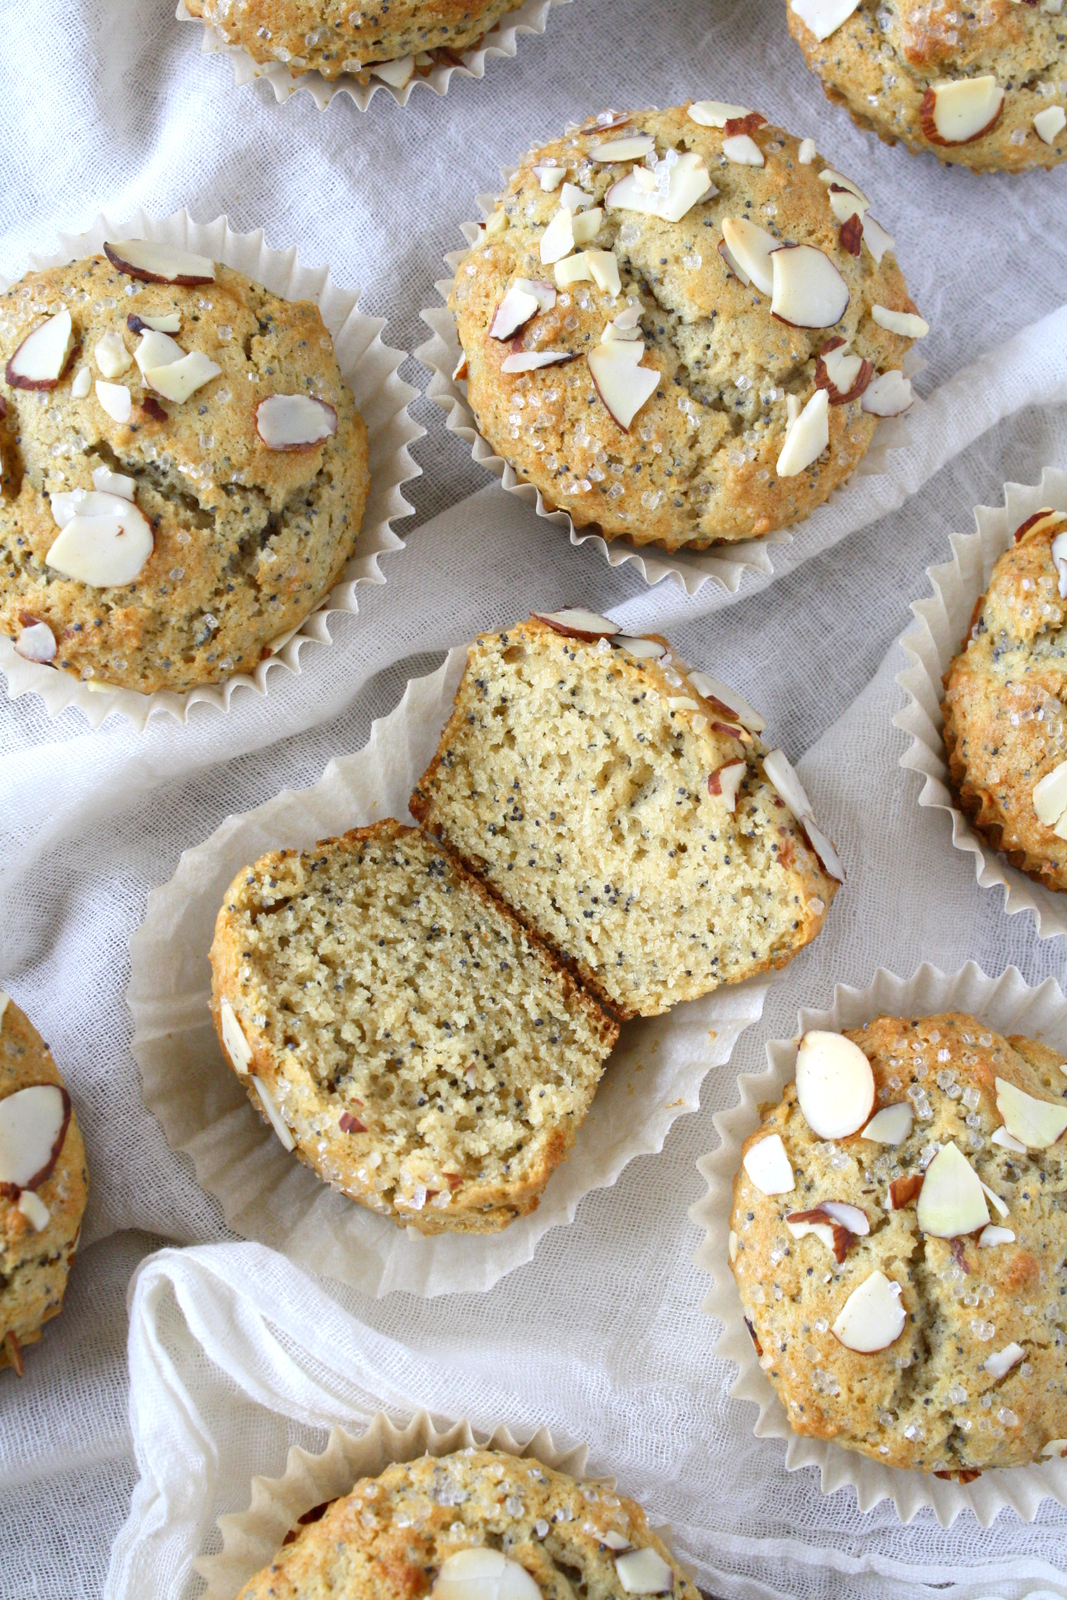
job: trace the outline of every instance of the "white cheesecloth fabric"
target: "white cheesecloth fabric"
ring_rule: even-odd
[[[757,1070],[765,1038],[791,1034],[799,1003],[827,1004],[835,981],[865,985],[879,964],[907,974],[925,958],[951,971],[973,956],[991,973],[1014,961],[1031,983],[1063,974],[1063,943],[1036,940],[1029,917],[1003,918],[1000,893],[980,891],[943,815],[917,808],[918,779],[896,765],[906,741],[891,725],[907,608],[975,503],[998,499],[1004,480],[1036,481],[1045,463],[1067,464],[1066,173],[976,178],[877,144],[827,104],[786,34],[782,0],[575,0],[478,84],[455,80],[445,100],[417,92],[403,111],[381,96],[365,116],[341,98],[322,116],[304,94],[279,108],[263,85],[236,90],[226,61],[200,56],[197,29],[174,22],[170,0],[0,0],[0,273],[17,279],[30,253],[104,208],[221,215],[363,287],[363,310],[390,317],[386,340],[412,349],[457,226],[517,152],[589,111],[709,95],[747,103],[806,135],[871,193],[932,333],[924,343],[926,408],[887,476],[859,480],[774,553],[775,580],[746,576],[736,600],[708,585],[692,598],[609,566],[485,480],[424,401],[416,527],[354,616],[335,619],[331,647],[308,646],[299,678],[274,675],[268,697],[238,696],[228,717],[198,706],[185,728],[159,718],[140,736],[114,718],[92,734],[75,712],[52,724],[33,697],[0,701],[0,980],[49,1038],[77,1103],[92,1168],[90,1212],[64,1312],[31,1354],[24,1383],[0,1374],[0,1592],[6,1597],[194,1597],[191,1562],[221,1511],[245,1506],[253,1473],[280,1473],[289,1441],[320,1447],[330,1422],[415,1409],[589,1442],[593,1468],[614,1473],[674,1535],[705,1587],[725,1596],[798,1597],[1067,1593],[1067,1511],[1047,1501],[1032,1526],[1005,1513],[986,1531],[966,1515],[945,1531],[925,1512],[904,1528],[887,1502],[863,1517],[849,1492],[824,1499],[813,1472],[785,1473],[782,1443],[752,1438],[753,1409],[730,1400],[691,1254],[700,1240],[685,1211],[703,1190],[694,1160],[715,1143],[711,1113],[736,1102],[734,1070]],[[370,1301],[306,1279],[279,1256],[228,1240],[219,1212],[143,1108],[124,1001],[128,944],[152,887],[171,877],[183,848],[283,787],[312,783],[333,754],[358,748],[407,682],[477,629],[570,601],[609,610],[630,627],[665,630],[689,660],[733,682],[769,715],[772,735],[795,758],[851,872],[821,938],[772,983],[762,1023],[705,1086],[701,1113],[676,1122],[660,1155],[634,1161],[614,1188],[587,1196],[572,1226],[547,1235],[533,1260],[485,1295]],[[169,1242],[139,1280],[128,1382],[125,1290],[138,1261]]]

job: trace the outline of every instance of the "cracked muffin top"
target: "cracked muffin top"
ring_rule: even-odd
[[[759,1359],[797,1433],[831,1440],[887,1465],[968,1479],[987,1468],[1016,1466],[1067,1452],[1067,1146],[1067,1065],[1056,1051],[1021,1036],[1006,1038],[967,1014],[951,1013],[910,1020],[884,1016],[845,1034],[810,1032],[799,1041],[796,1079],[746,1142],[734,1189],[729,1255]]]
[[[0,296],[0,627],[21,655],[90,680],[147,693],[190,688],[253,670],[273,641],[300,624],[337,583],[355,545],[369,486],[365,426],[341,377],[329,334],[312,302],[285,302],[239,273],[209,260],[142,241],[108,244],[106,254],[34,272]]]
[[[618,1600],[627,1595],[657,1595],[680,1600],[698,1600],[698,1591],[651,1529],[639,1504],[615,1494],[608,1483],[577,1480],[530,1457],[519,1458],[489,1449],[464,1449],[449,1455],[391,1464],[376,1479],[361,1479],[345,1497],[306,1511],[271,1563],[247,1583],[238,1600],[328,1600],[557,1600]]]
[[[328,79],[350,74],[366,82],[372,65],[390,62],[397,70],[379,76],[399,88],[414,74],[441,63],[455,63],[458,53],[475,44],[502,17],[523,0],[396,0],[353,10],[351,0],[188,0],[187,10],[215,28],[227,42],[241,47],[259,63],[281,62],[293,73],[317,71]]]
[[[870,199],[816,152],[745,108],[707,101],[667,111],[603,117],[524,157],[483,230],[458,267],[449,301],[464,354],[459,370],[480,430],[496,452],[579,525],[596,524],[605,536],[677,549],[760,536],[807,516],[852,471],[869,446],[878,418],[907,409],[912,393],[899,368],[912,339],[928,331],[908,295],[889,234],[869,215]]]
[[[1017,528],[1012,545],[995,563],[986,593],[978,598],[967,638],[944,676],[944,735],[954,796],[978,833],[1006,855],[1010,863],[1055,891],[1067,887],[1067,515],[1045,507]]]
[[[787,0],[788,27],[831,100],[845,105],[858,126],[875,131],[886,142],[902,141],[909,150],[933,152],[942,163],[964,165],[976,171],[1020,172],[1035,167],[1050,168],[1067,157],[1067,29],[1062,0],[985,0],[970,10],[952,0]]]

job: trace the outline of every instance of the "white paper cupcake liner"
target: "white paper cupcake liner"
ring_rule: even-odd
[[[248,1580],[269,1563],[304,1513],[349,1493],[359,1479],[377,1476],[393,1463],[413,1461],[425,1455],[438,1457],[471,1447],[493,1449],[518,1458],[533,1457],[548,1467],[578,1478],[584,1476],[588,1450],[583,1444],[565,1450],[556,1446],[548,1429],[542,1429],[523,1445],[504,1426],[497,1427],[488,1438],[476,1435],[467,1421],[437,1427],[426,1411],[420,1411],[404,1428],[397,1428],[382,1412],[375,1415],[365,1432],[355,1433],[338,1426],[332,1429],[325,1450],[317,1455],[295,1446],[289,1450],[285,1474],[274,1479],[258,1476],[252,1480],[250,1503],[246,1511],[217,1518],[223,1547],[219,1553],[199,1558],[193,1565],[206,1585],[200,1600],[234,1600]]]
[[[136,1027],[131,1048],[141,1070],[146,1104],[159,1120],[171,1146],[192,1156],[200,1185],[216,1197],[235,1232],[273,1247],[305,1267],[377,1296],[399,1290],[422,1296],[485,1290],[530,1258],[546,1231],[571,1221],[584,1194],[612,1185],[635,1155],[659,1151],[675,1118],[698,1109],[701,1083],[709,1069],[727,1063],[740,1032],[760,1019],[766,980],[725,987],[662,1016],[625,1023],[570,1156],[551,1176],[537,1210],[496,1234],[423,1236],[346,1199],[288,1154],[251,1106],[243,1088],[221,1055],[209,1013],[209,946],[225,889],[239,869],[271,849],[310,847],[315,841],[391,816],[410,821],[407,799],[435,751],[466,661],[466,647],[454,649],[437,673],[410,681],[396,710],[374,723],[365,749],[331,761],[318,783],[303,792],[286,791],[253,811],[227,820],[207,841],[184,854],[173,880],[149,896],[145,922],[131,940],[130,1005]]]
[[[710,580],[731,594],[738,592],[745,571],[773,575],[771,549],[791,543],[795,535],[790,529],[778,529],[761,538],[715,545],[704,551],[667,551],[654,545],[636,546],[621,538],[605,539],[594,526],[578,529],[567,511],[546,505],[540,490],[517,472],[480,433],[466,396],[466,381],[454,378],[462,353],[453,317],[447,306],[457,268],[467,251],[449,252],[444,259],[453,276],[434,283],[443,305],[423,309],[419,314],[433,336],[415,350],[414,356],[433,372],[425,394],[447,412],[446,427],[470,444],[473,460],[500,479],[504,491],[518,495],[535,509],[537,515],[568,530],[571,545],[592,544],[614,568],[632,563],[650,587],[669,577],[692,596]],[[906,416],[883,419],[852,477],[884,474],[889,470],[888,453],[913,443],[910,423],[922,412],[923,402],[917,397]],[[926,368],[925,360],[911,349],[902,364],[905,376],[913,377]],[[500,197],[496,195],[479,195],[477,202],[483,217],[489,217]],[[467,222],[460,225],[469,248],[480,233],[479,223]],[[836,505],[849,480],[831,492],[826,503]],[[506,183],[514,169],[502,170]]]
[[[95,729],[115,710],[141,731],[153,713],[166,713],[185,723],[191,706],[202,702],[226,712],[237,687],[246,686],[266,695],[270,675],[277,666],[299,674],[301,653],[310,640],[329,645],[328,614],[332,611],[358,612],[357,587],[386,582],[378,557],[404,547],[390,522],[413,511],[400,486],[421,474],[408,449],[426,431],[408,415],[408,403],[418,392],[397,375],[406,354],[381,342],[385,320],[359,314],[357,292],[338,287],[326,267],[310,268],[300,264],[295,247],[279,251],[267,247],[262,230],[252,234],[235,233],[224,216],[201,225],[184,210],[160,220],[139,210],[118,223],[100,214],[84,234],[60,234],[60,249],[49,255],[31,255],[29,269],[42,269],[101,251],[105,238],[143,237],[198,252],[241,272],[285,299],[313,299],[332,337],[340,370],[367,425],[371,486],[355,550],[339,582],[300,627],[274,642],[272,655],[252,672],[182,693],[166,690],[150,694],[102,685],[91,686],[69,673],[24,660],[7,637],[0,637],[0,667],[10,697],[36,692],[52,718],[75,705]],[[10,280],[0,278],[0,289],[8,288]]]
[[[500,19],[476,45],[459,54],[459,64],[438,64],[425,73],[416,72],[399,88],[376,76],[368,85],[347,74],[331,80],[316,72],[292,72],[283,62],[259,63],[242,47],[228,43],[216,29],[189,13],[183,0],[178,0],[175,16],[178,20],[201,24],[203,30],[202,53],[229,55],[238,87],[260,78],[268,83],[279,105],[300,89],[309,92],[319,110],[324,110],[336,96],[346,95],[360,111],[366,111],[375,93],[386,92],[402,107],[419,84],[442,96],[447,92],[452,77],[482,79],[490,57],[516,57],[519,34],[544,34],[550,12],[557,6],[570,4],[572,0],[529,0]]]
[[[949,784],[949,767],[942,732],[942,677],[965,640],[975,603],[987,586],[995,561],[1011,546],[1015,529],[1043,505],[1067,512],[1067,471],[1046,467],[1039,485],[1006,484],[1002,507],[975,507],[976,533],[951,535],[952,561],[926,569],[933,595],[911,603],[918,625],[902,637],[901,646],[913,664],[895,679],[908,695],[908,705],[893,716],[893,723],[911,736],[911,745],[900,760],[900,766],[921,773],[925,780],[918,798],[919,805],[945,811],[951,816],[953,845],[975,857],[976,879],[982,887],[1003,886],[1005,913],[1033,912],[1039,938],[1067,935],[1067,896],[1049,890],[1013,867],[977,834],[955,803]]]
[[[1014,967],[991,979],[973,962],[949,976],[926,963],[906,980],[880,968],[865,990],[835,985],[833,1004],[823,1011],[805,1007],[798,1013],[797,1038],[767,1042],[768,1071],[739,1077],[740,1105],[713,1118],[721,1146],[696,1163],[708,1184],[708,1194],[690,1209],[691,1220],[705,1231],[705,1242],[693,1258],[714,1280],[702,1309],[723,1325],[715,1349],[739,1368],[729,1391],[734,1398],[758,1405],[755,1436],[786,1440],[786,1470],[817,1466],[824,1495],[851,1486],[864,1513],[888,1497],[904,1523],[928,1506],[944,1528],[966,1509],[985,1527],[1006,1507],[1032,1522],[1045,1498],[1067,1506],[1067,1460],[984,1472],[973,1483],[963,1484],[919,1472],[888,1467],[827,1441],[794,1434],[780,1400],[759,1365],[729,1261],[729,1225],[735,1176],[740,1167],[742,1143],[760,1123],[759,1105],[777,1103],[794,1074],[799,1037],[809,1029],[847,1030],[883,1015],[915,1018],[952,1010],[970,1013],[1002,1034],[1020,1033],[1041,1039],[1067,1054],[1067,999],[1051,977],[1038,988],[1029,987]]]

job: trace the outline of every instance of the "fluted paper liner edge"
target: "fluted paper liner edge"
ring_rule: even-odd
[[[567,511],[547,505],[540,490],[516,471],[480,433],[465,392],[465,381],[454,378],[462,353],[447,301],[464,251],[449,252],[444,259],[453,276],[434,284],[443,305],[421,309],[420,316],[433,335],[412,353],[432,374],[425,395],[447,413],[446,428],[470,444],[472,460],[499,479],[504,490],[520,497],[541,517],[567,530],[573,547],[591,543],[614,569],[632,563],[650,588],[668,577],[691,596],[711,581],[730,594],[738,594],[745,571],[773,576],[772,549],[793,542],[794,529],[778,529],[760,538],[716,545],[705,551],[668,551],[655,545],[636,546],[620,538],[605,539],[594,524],[578,528]],[[917,396],[907,415],[881,420],[868,450],[851,477],[886,474],[888,451],[907,448],[914,442],[908,421],[922,413],[923,401]],[[902,371],[912,377],[927,365],[914,349],[906,354]],[[476,197],[483,217],[489,217],[500,196],[489,194]],[[480,232],[481,224],[469,221],[459,225],[469,248]],[[827,505],[848,492],[848,479],[829,495]],[[505,183],[516,169],[504,168]]]
[[[200,1600],[234,1600],[248,1580],[273,1559],[288,1532],[298,1526],[300,1516],[319,1505],[348,1494],[359,1479],[378,1476],[391,1464],[416,1460],[424,1455],[439,1456],[472,1447],[493,1449],[520,1458],[535,1458],[547,1467],[580,1479],[586,1474],[587,1446],[558,1447],[545,1427],[522,1445],[505,1426],[498,1426],[488,1438],[477,1435],[468,1421],[438,1426],[425,1411],[419,1411],[405,1427],[396,1427],[384,1413],[377,1413],[361,1434],[336,1425],[323,1452],[313,1453],[295,1445],[289,1449],[285,1472],[279,1478],[253,1477],[249,1507],[244,1512],[220,1516],[217,1523],[223,1546],[219,1553],[198,1558],[193,1565],[207,1586]]]
[[[807,1030],[843,1031],[884,1015],[918,1017],[956,1009],[971,1014],[1003,1034],[1019,1033],[1042,1038],[1067,1054],[1067,999],[1051,977],[1038,988],[1029,987],[1015,967],[991,979],[973,961],[949,976],[927,963],[905,980],[881,968],[864,990],[836,984],[832,1006],[800,1009],[795,1039],[767,1041],[768,1070],[739,1076],[740,1104],[713,1117],[721,1145],[696,1163],[709,1192],[689,1210],[690,1218],[706,1235],[693,1260],[713,1278],[702,1308],[723,1327],[715,1342],[716,1353],[738,1367],[729,1391],[736,1400],[754,1403],[760,1411],[752,1429],[757,1437],[786,1440],[785,1469],[818,1468],[824,1495],[852,1487],[860,1510],[867,1513],[884,1499],[891,1499],[902,1522],[909,1523],[922,1508],[930,1508],[943,1528],[950,1526],[961,1512],[969,1510],[984,1528],[1009,1507],[1026,1521],[1033,1521],[1046,1498],[1067,1506],[1067,1460],[984,1472],[971,1484],[939,1479],[932,1474],[888,1467],[828,1441],[794,1434],[782,1403],[760,1367],[729,1261],[729,1225],[735,1176],[740,1166],[742,1143],[760,1123],[759,1105],[776,1103],[794,1076],[798,1039]]]
[[[422,1296],[487,1289],[531,1257],[546,1231],[571,1222],[581,1199],[592,1190],[611,1186],[634,1157],[659,1151],[674,1120],[699,1108],[701,1082],[711,1068],[727,1064],[740,1032],[760,1019],[767,983],[763,978],[723,988],[661,1016],[625,1024],[569,1158],[552,1173],[537,1210],[497,1234],[420,1236],[344,1197],[287,1152],[249,1104],[243,1087],[222,1057],[209,1014],[210,978],[208,952],[223,893],[237,871],[271,849],[311,847],[316,841],[391,816],[410,822],[407,799],[435,752],[466,660],[466,646],[454,649],[436,673],[409,681],[399,706],[374,724],[364,749],[331,761],[319,781],[305,791],[285,791],[250,813],[230,817],[207,841],[184,853],[174,878],[149,896],[145,921],[132,938],[129,1002],[134,1021],[133,1053],[141,1072],[145,1102],[161,1124],[170,1146],[191,1156],[200,1185],[217,1198],[233,1231],[279,1250],[298,1264],[377,1296],[399,1290]]]
[[[250,674],[237,674],[223,682],[182,692],[164,690],[151,694],[107,686],[91,687],[72,674],[22,659],[10,639],[0,636],[0,667],[10,699],[29,692],[37,693],[51,718],[75,705],[94,729],[116,711],[140,731],[160,711],[184,723],[192,706],[201,702],[227,712],[238,687],[268,694],[269,678],[279,666],[299,674],[301,654],[309,643],[330,644],[329,612],[358,613],[358,586],[387,582],[378,558],[404,547],[390,523],[412,512],[401,486],[421,474],[408,449],[425,431],[407,412],[416,390],[397,375],[406,354],[381,342],[386,319],[366,317],[358,311],[359,292],[338,287],[327,267],[309,268],[300,263],[295,246],[279,251],[266,246],[263,231],[247,234],[233,232],[225,215],[206,223],[196,223],[185,209],[158,219],[139,209],[117,223],[100,214],[83,234],[60,234],[60,249],[48,255],[31,255],[29,268],[37,270],[101,251],[105,238],[143,237],[206,255],[257,281],[283,299],[314,299],[332,338],[340,370],[367,425],[371,486],[356,546],[340,580],[298,629],[274,642],[271,655]]]
[[[399,88],[377,77],[363,85],[351,74],[328,80],[316,71],[293,73],[283,62],[259,63],[239,45],[230,44],[210,23],[203,22],[202,53],[229,56],[236,85],[240,87],[257,79],[267,82],[279,105],[301,90],[308,92],[321,112],[338,96],[346,96],[364,113],[377,93],[386,90],[398,105],[405,106],[415,88],[421,84],[439,96],[446,94],[453,76],[482,79],[489,58],[517,56],[519,34],[544,34],[551,10],[572,0],[527,0],[514,11],[503,16],[477,44],[460,53],[458,64],[437,64],[427,74],[415,73]],[[201,19],[190,15],[183,0],[178,0],[175,16],[180,21],[201,23]]]
[[[1005,913],[1032,912],[1040,939],[1067,934],[1067,896],[1045,888],[1011,866],[974,829],[956,805],[949,785],[949,767],[942,734],[942,677],[965,640],[976,600],[986,589],[994,563],[1011,545],[1015,528],[1044,505],[1067,513],[1067,471],[1046,467],[1038,485],[1005,484],[1003,506],[974,508],[976,532],[951,535],[952,561],[926,569],[933,595],[910,604],[919,625],[902,636],[901,646],[912,664],[895,678],[908,697],[908,705],[893,716],[893,723],[911,736],[911,744],[899,764],[924,776],[917,804],[947,812],[952,820],[952,841],[956,848],[973,855],[977,882],[983,887],[1003,887]]]

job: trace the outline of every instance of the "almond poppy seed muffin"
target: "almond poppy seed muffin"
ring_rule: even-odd
[[[944,736],[954,797],[976,831],[1017,868],[1054,891],[1067,889],[1067,760],[1067,652],[1063,632],[1067,614],[1067,515],[1045,508],[1018,528],[1012,546],[996,560],[986,593],[978,598],[967,638],[944,676]]]
[[[458,265],[449,299],[463,353],[457,373],[480,431],[496,453],[579,526],[595,525],[605,536],[677,550],[758,537],[807,517],[853,471],[870,444],[879,417],[904,411],[913,397],[900,365],[913,339],[927,331],[907,292],[889,234],[871,217],[868,197],[815,151],[745,107],[707,102],[598,120],[524,156],[483,230]]]
[[[1061,0],[983,0],[971,9],[943,0],[786,0],[789,27],[830,100],[845,105],[855,123],[890,143],[900,140],[911,152],[931,152],[944,164],[962,165],[978,172],[1052,168],[1067,156],[1067,34]]]
[[[369,66],[392,63],[401,69],[398,85],[413,73],[441,62],[455,62],[458,53],[478,43],[485,33],[523,0],[396,0],[354,8],[351,0],[188,0],[187,10],[215,28],[227,42],[241,47],[258,63],[282,62],[294,75],[315,70],[327,79],[349,74],[366,83],[370,79]]]
[[[890,1466],[968,1479],[985,1469],[1017,1466],[1067,1452],[1067,1143],[1067,1062],[1049,1047],[1022,1037],[1005,1038],[972,1016],[952,1012],[916,1020],[882,1017],[843,1035],[810,1033],[801,1040],[797,1076],[746,1142],[734,1189],[729,1256],[759,1360],[797,1433],[828,1440]],[[843,1100],[841,1074],[831,1095],[817,1068],[829,1053],[869,1079],[868,1097],[850,1133],[826,1137]]]
[[[83,1142],[71,1102],[47,1045],[21,1010],[0,991],[0,1368],[11,1366],[22,1376],[24,1347],[40,1340],[43,1324],[60,1312],[86,1204],[88,1183]]]
[[[0,626],[24,657],[94,682],[140,691],[186,690],[254,670],[275,639],[299,626],[339,581],[355,545],[369,488],[366,428],[339,370],[330,336],[314,303],[284,301],[240,273],[200,256],[139,240],[109,242],[108,253],[31,273],[0,296]]]
[[[511,1600],[620,1600],[627,1594],[663,1595],[675,1600],[699,1600],[699,1592],[648,1525],[641,1506],[612,1492],[603,1482],[584,1483],[536,1461],[489,1450],[470,1449],[391,1465],[378,1478],[358,1481],[351,1493],[326,1506],[312,1508],[272,1562],[242,1588],[240,1600],[396,1600],[496,1593]],[[463,1577],[475,1586],[465,1591]]]

